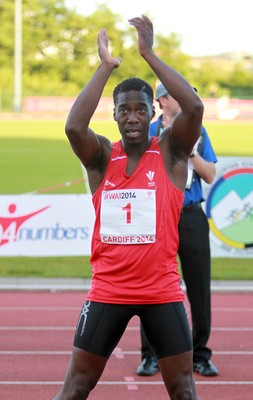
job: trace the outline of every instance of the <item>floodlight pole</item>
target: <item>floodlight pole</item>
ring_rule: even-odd
[[[14,38],[14,100],[13,105],[14,111],[18,112],[22,111],[22,0],[15,0],[14,21],[14,27],[15,31]]]

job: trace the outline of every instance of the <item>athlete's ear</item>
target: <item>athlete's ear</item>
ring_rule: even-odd
[[[115,121],[116,121],[116,120],[115,107],[113,110],[113,117]]]

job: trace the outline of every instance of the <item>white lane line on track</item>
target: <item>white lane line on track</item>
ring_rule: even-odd
[[[74,311],[78,310],[79,311],[81,307],[81,304],[80,307],[65,307],[61,306],[61,307],[52,306],[47,307],[43,306],[2,306],[0,307],[0,311],[43,311]]]
[[[11,326],[8,326],[4,327],[0,327],[0,331],[55,331],[71,331],[75,330],[75,327],[68,327],[62,326],[64,327],[56,326],[58,327],[54,326],[50,327],[51,326],[30,326],[32,327],[27,326],[21,327]]]
[[[71,355],[73,351],[53,351],[47,350],[43,351],[39,351],[33,350],[35,351],[27,350],[0,350],[0,355],[32,355],[36,356],[43,355],[60,355],[58,356],[65,355]],[[249,356],[253,355],[253,351],[250,351],[246,350],[244,351],[213,351],[212,354],[215,355],[238,355]],[[139,351],[125,351],[121,350],[123,351],[115,351],[111,354],[117,358],[124,358],[121,356],[128,355],[139,355],[142,353]]]
[[[0,381],[0,385],[63,385],[64,381]],[[196,381],[196,385],[253,385],[253,381]],[[134,381],[132,382],[136,385],[143,385],[141,386],[150,385],[164,385],[164,383],[161,379],[161,381]],[[99,380],[98,385],[129,385],[129,381],[100,381]]]
[[[137,385],[133,376],[125,376],[124,379],[126,381],[128,390],[138,390],[138,385]]]
[[[71,327],[62,326],[0,326],[0,331],[71,331],[75,330],[75,326]],[[212,331],[218,331],[227,332],[225,331],[234,332],[249,332],[253,331],[253,327],[212,327]],[[126,331],[139,331],[141,327],[128,327],[127,326]]]

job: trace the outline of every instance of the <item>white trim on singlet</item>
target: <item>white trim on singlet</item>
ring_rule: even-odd
[[[110,161],[114,161],[126,158],[126,156],[119,156],[115,158],[110,159],[112,160]]]
[[[155,153],[159,155],[161,153],[159,151],[153,150],[148,150],[144,152],[147,153]]]

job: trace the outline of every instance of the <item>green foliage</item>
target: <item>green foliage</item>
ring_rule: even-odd
[[[173,33],[167,38],[157,34],[156,38],[154,50],[162,60],[173,68],[180,72],[185,78],[192,82],[192,73],[191,60],[190,56],[185,54],[180,51],[181,40],[179,35]]]
[[[97,43],[97,35],[101,27],[107,29],[110,39],[110,44],[113,54],[122,57],[123,61],[120,67],[114,71],[105,89],[104,95],[110,95],[114,87],[120,80],[137,75],[146,80],[154,87],[156,78],[153,73],[138,53],[136,30],[123,21],[121,16],[111,11],[105,4],[97,5],[96,11],[88,17],[80,15],[66,7],[64,0],[22,0],[23,35],[23,61],[22,65],[23,77],[23,96],[51,96],[75,96],[87,82],[90,78],[98,64]],[[180,50],[181,40],[179,34],[173,33],[167,37],[155,35],[155,51],[162,59],[180,72],[194,85],[199,88],[201,97],[214,92],[210,88],[216,87],[215,95],[230,94],[237,94],[245,96],[253,96],[253,80],[252,67],[245,71],[244,65],[238,65],[232,70],[228,71],[226,65],[214,65],[209,58],[196,62]],[[0,49],[0,65],[1,69],[0,80],[0,110],[12,109],[14,86],[14,0],[10,1],[0,1],[0,22],[1,26]],[[248,62],[252,66],[252,60]]]
[[[234,68],[231,74],[230,87],[233,88],[233,94],[234,96],[251,97],[253,96],[253,75],[252,70],[246,70],[242,64],[241,63],[237,63],[234,67]],[[224,82],[224,85],[226,85],[226,82]]]

